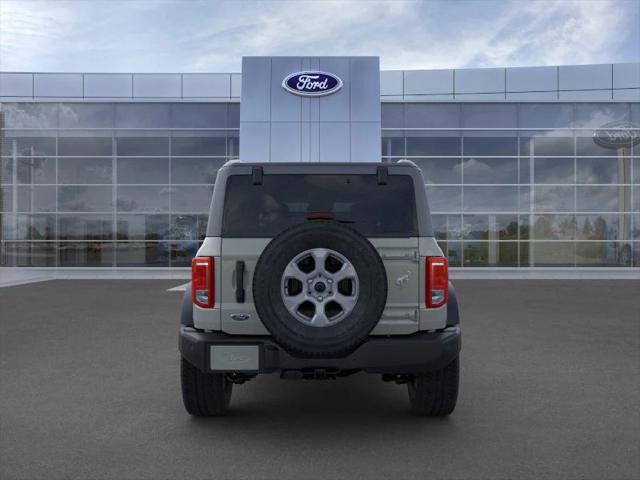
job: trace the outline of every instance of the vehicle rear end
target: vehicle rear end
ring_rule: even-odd
[[[360,371],[383,374],[383,379],[411,384],[427,372],[437,372],[457,361],[460,344],[457,303],[448,278],[447,261],[433,237],[423,176],[418,168],[409,162],[394,164],[228,164],[220,170],[214,192],[206,238],[194,259],[191,292],[184,305],[180,347],[184,361],[205,375],[221,375],[225,382],[241,383],[259,373],[278,372],[284,378],[322,378],[343,376]]]

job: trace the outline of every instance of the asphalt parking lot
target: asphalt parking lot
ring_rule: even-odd
[[[463,316],[462,382],[458,407],[451,418],[435,420],[416,417],[409,412],[406,388],[363,374],[332,381],[287,381],[266,375],[234,389],[231,414],[226,418],[196,419],[185,414],[180,398],[177,344],[178,315],[181,292],[166,292],[177,281],[60,281],[0,288],[0,479],[229,479],[233,478],[322,479],[427,478],[636,479],[640,477],[640,280],[611,281],[471,280],[456,282]]]

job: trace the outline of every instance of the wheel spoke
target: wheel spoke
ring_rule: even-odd
[[[311,251],[311,253],[314,259],[315,266],[314,271],[315,273],[320,272],[325,272],[325,262],[329,252],[327,249],[320,248],[316,248]]]
[[[302,303],[308,300],[307,294],[303,291],[298,294],[293,296],[283,296],[283,302],[286,308],[291,312],[295,314]]]
[[[334,281],[337,282],[349,278],[356,278],[356,273],[354,268],[349,262],[345,262],[342,266],[333,276]]]
[[[315,303],[315,313],[311,320],[311,324],[314,326],[320,327],[328,325],[330,322],[325,312],[325,308],[324,303]]]
[[[357,296],[350,296],[344,295],[338,292],[333,296],[333,301],[340,305],[344,312],[349,312],[353,309],[355,305],[357,300]]]
[[[283,276],[285,278],[292,278],[298,280],[304,284],[307,274],[301,271],[297,264],[294,262],[290,262],[285,269]]]

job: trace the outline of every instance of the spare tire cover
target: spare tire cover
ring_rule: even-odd
[[[253,294],[255,307],[261,320],[276,342],[293,355],[312,357],[339,357],[350,353],[364,341],[381,317],[387,299],[387,281],[385,268],[375,248],[367,239],[354,229],[333,221],[315,220],[289,228],[273,239],[267,246],[257,262],[253,278]]]

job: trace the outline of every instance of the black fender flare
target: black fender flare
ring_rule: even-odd
[[[192,285],[189,281],[185,290],[183,297],[181,312],[181,325],[185,326],[194,327],[193,316],[192,291]]]
[[[455,326],[460,324],[460,317],[457,296],[455,289],[452,282],[448,281],[448,290],[447,313],[447,326]]]

